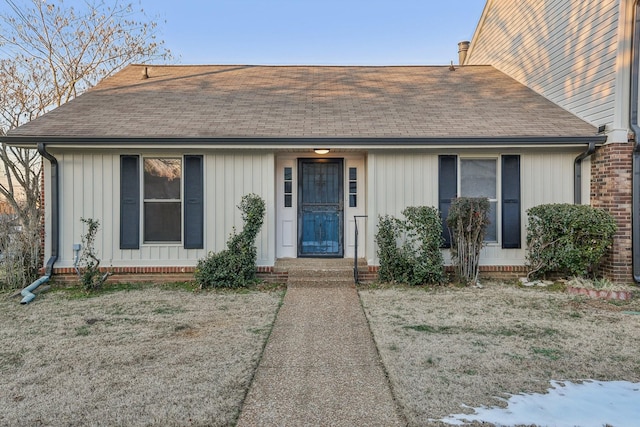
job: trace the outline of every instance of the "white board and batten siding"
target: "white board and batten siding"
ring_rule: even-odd
[[[59,162],[60,192],[60,251],[56,268],[72,267],[74,258],[73,245],[79,243],[86,230],[80,218],[92,218],[99,221],[100,229],[96,237],[95,247],[103,267],[116,267],[139,266],[145,267],[182,266],[195,266],[198,260],[211,251],[217,252],[226,248],[226,242],[234,226],[239,232],[243,224],[240,212],[237,207],[243,195],[254,192],[264,199],[267,207],[264,225],[257,239],[258,265],[274,265],[273,251],[275,232],[273,170],[274,158],[272,153],[244,152],[228,152],[192,150],[188,154],[204,154],[204,249],[184,249],[182,243],[168,244],[140,243],[140,249],[122,250],[119,245],[120,225],[120,156],[124,152],[115,150],[84,153],[76,151],[50,149]],[[183,151],[128,151],[123,154],[138,154],[142,156],[183,156]],[[51,218],[50,203],[46,203],[45,221],[47,234],[51,229]],[[45,180],[46,194],[50,195],[49,162],[45,162]],[[50,239],[46,239],[45,256],[51,254]]]
[[[121,250],[119,246],[120,206],[120,151],[112,150],[96,151],[86,154],[70,150],[51,150],[60,164],[60,252],[56,267],[73,267],[73,245],[79,243],[85,230],[80,218],[93,218],[101,223],[95,246],[104,267],[140,266],[145,267],[180,266],[191,267],[210,251],[217,252],[226,248],[226,242],[234,226],[240,230],[243,220],[237,206],[243,194],[256,193],[265,200],[267,209],[263,228],[258,238],[258,265],[273,265],[276,257],[295,257],[297,252],[297,201],[294,195],[292,208],[284,208],[283,167],[292,167],[294,194],[297,186],[297,155],[259,152],[237,152],[201,151],[204,156],[204,249],[184,249],[182,244],[141,244],[138,250]],[[370,265],[378,265],[374,238],[378,216],[387,214],[399,217],[406,206],[438,206],[438,154],[447,154],[472,157],[492,156],[498,159],[500,154],[520,154],[521,180],[522,249],[502,249],[499,244],[489,244],[483,251],[481,262],[486,265],[520,265],[525,263],[526,209],[544,203],[573,203],[573,163],[580,149],[558,149],[544,154],[512,148],[505,151],[463,149],[446,153],[438,151],[397,151],[376,150],[367,154],[343,154],[345,173],[345,257],[352,257],[354,252],[354,215],[368,215],[368,219],[359,219],[359,255],[366,258]],[[354,208],[348,207],[348,172],[350,167],[357,167],[358,205]],[[178,156],[183,152],[127,151],[127,153],[154,156]],[[46,234],[51,232],[51,204],[47,202],[45,214]],[[49,162],[45,162],[45,192],[50,195]],[[588,182],[589,163],[587,159],[583,165],[584,182]],[[51,254],[50,239],[46,239],[45,257]]]
[[[438,155],[447,153],[417,152],[379,152],[371,152],[368,157],[368,224],[367,257],[370,265],[379,265],[374,238],[379,216],[390,215],[400,218],[402,210],[409,206],[432,206],[438,208]],[[460,151],[448,153],[470,158],[493,157],[497,159],[500,154],[519,154],[521,161],[521,197],[522,249],[502,249],[500,243],[488,243],[481,253],[481,265],[524,265],[525,259],[527,209],[541,204],[554,203],[573,203],[573,162],[579,151],[571,150],[561,151],[555,150],[545,154],[510,149],[506,151]],[[584,164],[583,172],[588,183],[589,164]],[[449,262],[448,257],[448,250],[444,250],[445,262]],[[500,174],[500,162],[498,162],[498,177]],[[501,196],[498,183],[498,201]],[[502,212],[498,206],[498,219]]]
[[[612,131],[615,126],[619,126],[614,118],[616,109],[616,91],[619,21],[620,0],[585,1],[581,0],[520,0],[489,0],[477,29],[465,63],[469,65],[492,65],[572,113],[595,126],[607,125],[607,131]]]

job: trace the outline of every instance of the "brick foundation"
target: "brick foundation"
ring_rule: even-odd
[[[108,271],[112,273],[108,280],[110,282],[126,283],[163,282],[189,282],[194,281],[194,277],[195,267],[111,267],[109,268],[100,268],[103,273]],[[286,283],[289,274],[285,272],[276,272],[272,266],[258,266],[256,272],[257,278],[267,283]],[[78,282],[78,276],[73,268],[54,268],[53,282],[57,284],[72,284]]]
[[[620,283],[629,283],[633,281],[632,274],[632,226],[631,222],[632,210],[632,156],[633,144],[609,144],[599,148],[592,157],[591,168],[591,206],[601,208],[612,214],[616,221],[618,229],[615,235],[612,247],[608,252],[600,266],[600,273],[612,281]]]
[[[506,280],[513,280],[527,275],[527,268],[524,266],[516,265],[514,266],[480,266],[480,278],[483,279]],[[368,270],[360,270],[358,275],[360,283],[367,284],[375,282],[378,277],[379,266],[368,266]],[[452,266],[445,267],[445,272],[450,275],[454,274],[454,270]]]
[[[189,282],[194,281],[193,275],[196,267],[112,267],[99,269],[104,272],[108,271],[112,273],[108,280],[109,282],[126,283],[144,283]],[[524,266],[480,266],[480,277],[486,279],[509,280],[525,276],[527,271]],[[279,271],[271,266],[258,266],[256,272],[257,278],[267,283],[276,284],[287,283],[289,275],[287,271]],[[56,284],[62,285],[77,284],[79,280],[74,268],[55,268],[52,280]],[[369,266],[359,269],[359,282],[365,284],[374,283],[378,278],[379,266]],[[448,265],[446,272],[451,275],[454,269]]]

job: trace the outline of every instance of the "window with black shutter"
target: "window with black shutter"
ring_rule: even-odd
[[[521,248],[521,204],[520,200],[521,196],[520,173],[520,155],[502,155],[502,247],[506,249],[517,249]]]
[[[449,248],[451,244],[449,232],[446,222],[452,199],[459,197],[486,197],[490,203],[489,219],[490,223],[486,231],[485,242],[499,242],[504,249],[521,249],[521,200],[520,155],[501,155],[500,160],[500,169],[498,169],[498,159],[482,157],[459,157],[455,155],[439,155],[439,193],[438,197],[440,210],[443,221],[442,235],[445,242],[442,247]],[[498,196],[498,188],[502,189]]]
[[[184,209],[184,249],[202,249],[204,246],[204,221],[203,190],[203,156],[199,155],[188,155],[184,157],[184,200],[185,204]]]
[[[442,236],[444,240],[443,248],[451,248],[451,240],[449,231],[447,226],[446,221],[451,203],[451,201],[457,197],[457,155],[439,155],[439,179],[438,183],[439,193],[438,197],[439,203],[439,209],[442,219]]]
[[[139,249],[141,241],[145,243],[184,243],[185,249],[200,249],[204,247],[203,165],[203,155],[187,155],[183,157],[146,157],[142,158],[138,155],[122,155],[121,160],[121,206],[120,249]]]
[[[140,183],[139,156],[135,155],[123,155],[120,159],[120,249],[138,249],[140,238]]]

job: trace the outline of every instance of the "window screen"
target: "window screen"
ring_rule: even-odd
[[[497,185],[496,181],[497,169],[497,163],[496,159],[461,159],[460,164],[460,193],[461,197],[485,197],[489,199],[490,205],[489,219],[490,223],[487,227],[485,241],[493,242],[497,242]]]
[[[182,162],[180,158],[144,158],[143,184],[144,202],[144,242],[180,242],[182,237],[182,201],[181,192],[182,170]]]

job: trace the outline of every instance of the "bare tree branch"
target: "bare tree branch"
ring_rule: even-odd
[[[171,53],[163,47],[163,42],[156,39],[158,24],[132,5],[116,0],[109,2],[98,0],[88,0],[82,5],[75,7],[65,5],[64,0],[0,0],[6,7],[0,7],[0,135],[5,135],[13,129],[69,101],[130,63],[154,61],[165,62],[171,59]],[[34,150],[6,146],[3,142],[0,146],[0,160],[4,177],[0,175],[0,193],[14,209],[23,228],[31,230],[35,227],[39,230],[40,218],[40,190],[41,162],[39,154]]]

